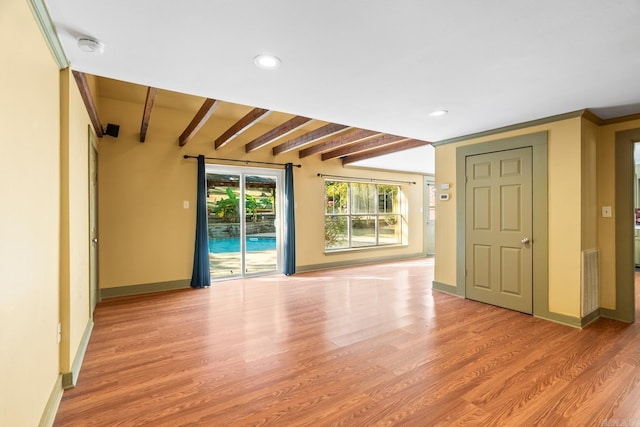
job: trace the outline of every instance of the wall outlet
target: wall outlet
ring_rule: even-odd
[[[61,325],[59,322],[57,325],[57,343],[60,344],[61,342],[62,334]]]
[[[184,200],[183,203],[183,208],[185,209],[189,209],[190,204],[188,200]]]

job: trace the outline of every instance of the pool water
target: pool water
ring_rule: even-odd
[[[217,253],[240,252],[240,238],[221,238],[219,239],[209,239],[209,251],[212,253]],[[245,247],[247,252],[274,250],[276,249],[276,237],[245,237]]]

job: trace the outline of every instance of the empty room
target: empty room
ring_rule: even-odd
[[[303,4],[294,1],[180,4],[165,1],[87,3],[77,0],[6,0],[0,7],[0,47],[6,55],[0,87],[2,208],[0,255],[0,364],[5,385],[0,393],[0,426],[201,425],[205,426],[442,425],[640,425],[640,330],[638,325],[640,250],[640,88],[637,82],[640,6],[637,1],[499,2],[362,2]]]

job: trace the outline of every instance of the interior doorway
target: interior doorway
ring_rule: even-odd
[[[601,315],[630,323],[635,322],[637,318],[638,298],[638,289],[636,285],[635,260],[636,235],[637,231],[635,225],[636,199],[640,194],[636,195],[640,191],[635,191],[636,179],[634,154],[636,143],[640,142],[640,128],[616,132],[615,137],[615,210],[614,214],[615,228],[615,309],[600,309]]]
[[[636,322],[640,321],[640,180],[640,142],[634,140],[633,144],[634,148],[633,199],[634,197],[634,277],[635,299],[635,320]]]
[[[533,260],[532,269],[532,286],[533,300],[532,313],[536,316],[571,324],[573,318],[549,311],[548,272],[548,202],[547,132],[537,132],[502,139],[461,146],[456,148],[456,184],[452,194],[446,190],[438,196],[438,203],[447,203],[453,194],[456,201],[456,245],[458,249],[456,253],[456,285],[454,290],[443,286],[445,290],[466,298],[466,285],[467,271],[470,261],[466,259],[467,252],[466,229],[466,220],[467,210],[472,208],[467,206],[466,166],[468,157],[478,155],[521,148],[530,147],[532,156],[531,164],[532,182],[531,196],[532,216],[532,235],[522,236],[529,238]],[[452,185],[443,181],[442,185]]]
[[[207,165],[207,196],[209,243],[209,252],[212,279],[216,280],[277,273],[282,271],[282,220],[283,184],[283,171],[259,168]]]

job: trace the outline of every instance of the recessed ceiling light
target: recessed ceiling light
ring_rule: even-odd
[[[429,114],[430,116],[435,117],[443,116],[447,114],[449,112],[446,110],[437,110],[430,113]]]
[[[80,50],[84,52],[96,54],[102,54],[104,50],[104,45],[100,42],[94,39],[86,37],[82,37],[78,39],[77,44]]]
[[[259,67],[263,69],[270,70],[274,70],[280,67],[281,61],[278,57],[272,55],[263,54],[257,55],[254,59],[254,64]]]

